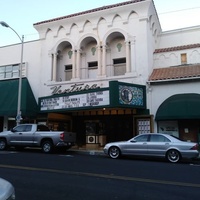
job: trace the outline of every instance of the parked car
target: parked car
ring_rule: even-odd
[[[15,190],[12,184],[6,180],[1,178],[0,179],[0,200],[14,200],[15,198]]]
[[[44,153],[48,153],[52,152],[53,149],[57,148],[66,150],[67,149],[68,149],[75,144],[76,140],[76,133],[63,131],[50,131],[48,127],[42,124],[20,124],[9,131],[5,131],[0,133],[0,150],[4,150],[9,147],[14,147],[20,149],[26,147],[41,147]]]
[[[131,139],[127,141],[118,142],[114,142],[106,144],[104,148],[104,153],[115,159],[118,158],[123,155],[147,156],[156,157],[166,158],[169,162],[175,163],[179,161],[183,158],[187,158],[189,159],[196,158],[199,156],[198,145],[197,143],[182,141],[175,137],[167,134],[154,133],[150,133],[148,134],[142,134],[138,135]]]

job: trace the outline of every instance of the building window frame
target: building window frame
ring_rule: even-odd
[[[114,76],[118,76],[125,75],[126,71],[126,58],[124,57],[120,58],[117,58],[113,59],[113,66],[114,66],[113,70]]]
[[[19,74],[20,64],[13,64],[15,65],[10,65],[0,66],[0,80],[6,79],[17,78],[19,77]]]
[[[186,53],[182,53],[181,56],[181,64],[187,64],[187,54]]]
[[[97,69],[98,67],[98,61],[94,61],[92,62],[88,62],[88,67],[89,71],[91,69]]]
[[[70,63],[69,65],[65,65],[65,71],[64,69],[65,73],[65,81],[70,81],[72,78],[72,66]]]

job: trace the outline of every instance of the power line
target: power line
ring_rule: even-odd
[[[171,11],[161,13],[157,13],[160,15],[173,13],[186,11],[198,9],[200,9],[200,7],[195,7],[191,8],[183,9],[179,10]]]

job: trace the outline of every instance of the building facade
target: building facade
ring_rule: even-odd
[[[200,142],[200,127],[199,114],[200,110],[199,97],[200,53],[200,45],[199,40],[200,26],[176,30],[162,33],[160,44],[154,53],[154,68],[148,80],[148,85],[149,105],[150,109],[154,114],[157,130],[157,131],[172,134],[184,140]]]
[[[135,135],[146,132],[163,132],[173,134],[187,140],[198,141],[199,137],[199,124],[200,114],[198,104],[199,94],[198,83],[200,56],[199,33],[200,27],[193,27],[166,32],[162,32],[155,6],[152,0],[139,0],[135,1],[128,1],[117,4],[102,7],[74,14],[36,23],[34,25],[40,36],[39,40],[25,43],[24,48],[23,81],[27,82],[30,100],[23,100],[22,105],[27,101],[32,103],[22,110],[22,122],[31,122],[44,123],[54,130],[63,129],[77,132],[77,145],[89,148],[97,148],[103,146],[106,142],[129,139]],[[19,53],[20,44],[0,48],[0,87],[4,88],[3,95],[0,99],[1,104],[0,111],[0,122],[1,130],[5,130],[14,124],[16,113],[4,109],[3,102],[10,96],[6,96],[9,88],[5,87],[5,81],[10,82],[16,79],[16,86],[19,72]],[[9,103],[15,107],[15,100]],[[27,112],[29,107],[34,108]],[[37,110],[34,103],[37,102]]]

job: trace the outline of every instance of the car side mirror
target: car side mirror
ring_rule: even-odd
[[[10,131],[12,132],[16,132],[16,130],[12,128]]]

